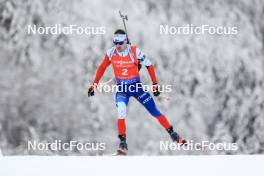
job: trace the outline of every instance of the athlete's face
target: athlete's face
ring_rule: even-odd
[[[126,49],[127,43],[125,40],[123,43],[121,42],[123,44],[118,43],[117,42],[116,47],[118,51],[118,52],[122,52]]]

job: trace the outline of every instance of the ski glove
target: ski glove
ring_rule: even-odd
[[[156,97],[160,95],[159,86],[157,83],[153,83],[152,88],[152,90],[155,97],[156,95]]]
[[[88,90],[88,97],[93,96],[94,96],[94,89],[92,85]]]

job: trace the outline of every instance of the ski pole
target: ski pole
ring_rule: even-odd
[[[112,78],[107,81],[101,84],[105,85],[108,85],[111,81],[112,83],[113,78]]]

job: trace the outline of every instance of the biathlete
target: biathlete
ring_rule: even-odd
[[[88,97],[93,96],[95,90],[107,67],[111,64],[114,70],[115,79],[119,89],[117,90],[115,100],[118,113],[117,125],[118,129],[118,136],[120,140],[120,144],[117,153],[121,155],[126,155],[128,148],[126,140],[126,125],[125,121],[127,114],[127,108],[130,96],[136,98],[147,110],[166,130],[169,134],[172,140],[177,143],[182,144],[186,143],[186,141],[182,139],[178,133],[174,131],[173,127],[168,120],[164,114],[162,114],[156,106],[154,100],[150,94],[144,90],[142,84],[140,80],[140,76],[139,71],[142,65],[146,67],[153,83],[152,90],[155,97],[160,95],[158,83],[154,69],[154,68],[150,61],[143,52],[135,46],[130,44],[124,30],[119,29],[114,32],[113,40],[114,46],[110,49],[106,53],[102,62],[97,70],[96,75],[94,81],[92,85],[88,90]]]

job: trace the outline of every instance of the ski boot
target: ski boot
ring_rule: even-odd
[[[119,149],[118,147],[116,155],[127,155],[128,148],[127,145],[126,140],[126,136],[124,135],[120,135],[118,136],[120,140]]]
[[[172,125],[171,127],[167,129],[167,131],[169,134],[173,142],[177,142],[178,144],[183,145],[187,143],[187,141],[183,139],[179,136],[177,132],[174,131]]]

